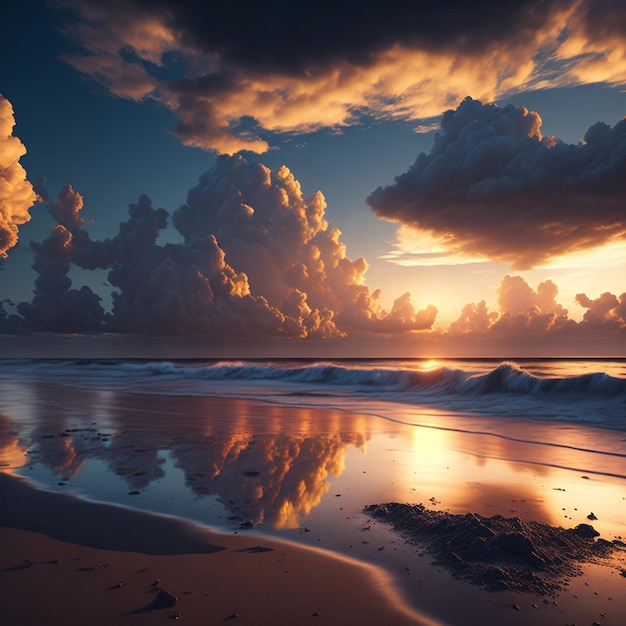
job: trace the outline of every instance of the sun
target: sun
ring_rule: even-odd
[[[433,359],[429,359],[419,363],[419,369],[422,371],[432,371],[438,369],[444,365],[440,361]]]

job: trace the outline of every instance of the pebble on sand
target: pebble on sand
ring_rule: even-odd
[[[156,596],[153,601],[151,605],[152,610],[158,610],[166,608],[170,608],[176,605],[178,601],[177,597],[169,593],[163,589],[161,589]]]

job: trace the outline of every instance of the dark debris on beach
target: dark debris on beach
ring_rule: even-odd
[[[436,563],[445,567],[456,577],[491,591],[510,590],[547,595],[553,594],[563,589],[569,577],[580,575],[582,563],[600,561],[609,557],[617,550],[625,551],[622,543],[596,539],[599,534],[591,525],[581,524],[570,530],[533,521],[523,521],[519,517],[507,518],[500,515],[486,517],[473,513],[463,515],[428,509],[422,504],[385,503],[369,505],[363,510],[371,517],[389,524],[410,542],[419,545],[435,558]]]

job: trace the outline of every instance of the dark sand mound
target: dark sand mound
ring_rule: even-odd
[[[390,524],[410,542],[421,546],[456,577],[493,591],[505,589],[537,593],[542,595],[554,593],[562,588],[568,577],[580,575],[582,563],[609,558],[617,550],[624,550],[626,545],[619,541],[611,542],[596,538],[599,534],[590,525],[582,524],[570,530],[532,521],[526,522],[517,517],[508,518],[498,515],[488,518],[477,514],[456,515],[443,511],[428,510],[421,504],[414,505],[394,503],[367,505],[365,512],[376,519]]]

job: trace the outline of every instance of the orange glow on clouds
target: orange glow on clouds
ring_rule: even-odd
[[[0,257],[6,257],[8,250],[17,244],[18,236],[18,227],[30,220],[29,208],[36,202],[37,197],[30,182],[26,178],[26,172],[19,162],[20,158],[26,153],[26,149],[19,139],[12,134],[15,123],[13,108],[10,102],[0,94]]]
[[[486,256],[474,255],[455,246],[451,238],[444,235],[438,236],[432,233],[405,225],[401,225],[396,232],[396,239],[392,243],[392,249],[380,257],[398,265],[408,267],[420,266],[424,267],[446,265],[462,265],[470,263],[485,262],[489,260]]]
[[[85,51],[65,58],[77,70],[95,79],[117,95],[138,100],[150,96],[160,101],[177,114],[180,120],[176,132],[186,144],[231,154],[242,149],[264,152],[269,147],[266,141],[250,134],[233,132],[231,125],[251,115],[262,128],[272,132],[309,132],[319,128],[349,125],[357,112],[364,111],[375,117],[415,120],[436,116],[468,95],[487,101],[525,89],[599,82],[626,83],[626,49],[623,36],[593,31],[601,28],[589,16],[584,2],[572,1],[551,9],[542,27],[525,31],[507,41],[484,41],[481,49],[455,49],[453,45],[440,48],[394,44],[369,54],[367,62],[356,63],[337,58],[329,67],[312,65],[303,72],[289,74],[271,66],[263,71],[229,65],[219,54],[203,51],[172,26],[169,16],[157,12],[122,13],[116,5],[104,7],[91,1],[70,0],[66,3],[85,20],[70,27],[74,39]],[[159,80],[150,67],[167,66],[166,53],[173,52],[186,62],[189,71],[182,87]],[[226,76],[228,82],[216,89],[207,86],[204,78]]]

